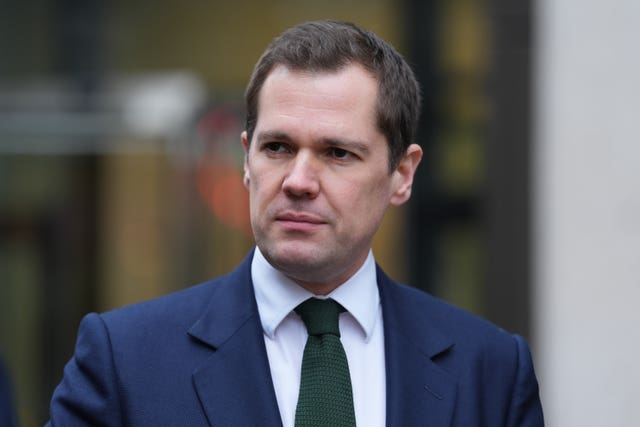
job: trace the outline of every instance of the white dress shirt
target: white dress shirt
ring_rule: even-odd
[[[303,350],[308,336],[304,323],[293,309],[310,297],[331,298],[340,303],[347,311],[341,314],[339,323],[342,343],[348,360],[353,392],[356,423],[360,426],[384,426],[386,410],[386,383],[382,310],[377,286],[375,262],[371,251],[361,268],[348,280],[327,296],[316,296],[301,287],[269,264],[257,247],[251,265],[252,280],[263,331],[270,368],[280,414],[284,427],[293,427],[299,390]]]

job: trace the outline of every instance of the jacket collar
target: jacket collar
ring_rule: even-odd
[[[193,381],[203,408],[211,425],[282,425],[270,372],[250,271],[253,252],[231,273],[217,281],[209,306],[189,331],[189,335],[214,350],[208,360],[193,373]],[[456,381],[435,363],[436,358],[445,356],[455,344],[434,326],[423,294],[396,284],[378,266],[377,278],[383,312],[384,324],[387,389],[387,425],[412,425],[430,420],[435,425],[450,425],[456,400]]]
[[[451,425],[456,399],[456,380],[440,368],[434,361],[437,357],[444,357],[455,343],[433,325],[433,320],[429,318],[429,296],[425,301],[424,294],[414,289],[406,288],[391,281],[379,267],[377,273],[384,321],[386,370],[387,386],[387,425],[409,425],[422,424],[429,420],[429,425],[444,426]]]
[[[255,301],[250,273],[250,265],[253,253],[250,253],[240,266],[230,274],[216,281],[214,292],[208,307],[199,319],[188,332],[190,336],[215,350],[203,365],[196,369],[193,375],[194,384],[203,409],[211,425],[281,425],[280,417],[268,363],[262,330]]]

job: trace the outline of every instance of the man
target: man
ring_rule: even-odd
[[[413,141],[420,100],[418,85],[409,67],[395,49],[371,33],[345,23],[324,21],[301,24],[275,39],[257,63],[247,89],[247,124],[241,138],[245,151],[244,182],[250,193],[251,221],[257,247],[238,268],[227,276],[165,297],[99,315],[91,313],[82,321],[75,353],[51,402],[51,425],[207,425],[238,426],[261,425],[461,426],[543,426],[537,384],[526,342],[494,326],[420,292],[394,283],[375,264],[370,243],[389,205],[400,205],[409,199],[414,173],[423,153]],[[318,331],[312,318],[317,307],[330,307],[332,332]]]

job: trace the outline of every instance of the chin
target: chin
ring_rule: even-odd
[[[267,245],[261,250],[266,259],[276,268],[284,272],[295,276],[306,275],[313,271],[321,270],[327,265],[327,261],[317,249],[308,245],[295,243],[297,244],[287,244]]]

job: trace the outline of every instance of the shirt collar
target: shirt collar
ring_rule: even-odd
[[[377,284],[375,261],[371,250],[364,263],[354,275],[327,296],[316,296],[300,286],[269,264],[256,246],[251,267],[251,274],[259,313],[264,333],[272,340],[278,326],[300,303],[313,296],[320,298],[332,298],[343,306],[354,318],[361,327],[367,342],[375,329],[380,300]]]

